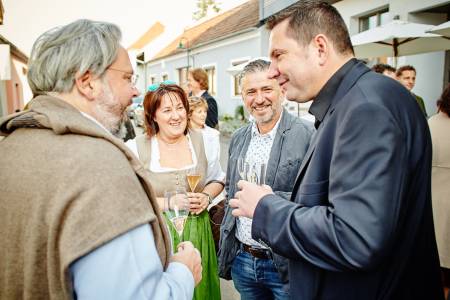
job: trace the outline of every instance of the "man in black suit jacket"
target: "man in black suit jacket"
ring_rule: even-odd
[[[233,215],[253,217],[252,237],[288,259],[291,295],[295,299],[443,299],[432,216],[430,187],[431,143],[426,120],[409,92],[394,80],[370,71],[365,65],[355,59],[346,26],[336,9],[325,2],[300,1],[269,20],[268,27],[271,31],[269,52],[272,59],[269,76],[278,80],[290,101],[305,102],[313,99],[310,111],[315,117],[317,131],[300,168],[292,196],[293,202],[285,201],[272,193],[269,187],[260,187],[244,181],[239,182],[240,191],[229,203],[234,208]]]

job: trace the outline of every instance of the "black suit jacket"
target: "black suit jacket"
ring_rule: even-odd
[[[292,196],[293,202],[284,201],[275,195],[266,196],[259,203],[255,211],[251,235],[256,239],[266,243],[276,252],[288,258],[291,294],[293,299],[443,299],[440,283],[438,259],[432,218],[430,184],[431,156],[431,142],[428,128],[425,118],[409,92],[398,83],[387,77],[371,72],[363,63],[357,63],[344,77],[316,134],[301,166]]]
[[[208,126],[215,129],[218,123],[218,107],[216,101],[208,92],[209,91],[206,91],[200,96],[206,100],[208,105],[207,116],[205,123]]]

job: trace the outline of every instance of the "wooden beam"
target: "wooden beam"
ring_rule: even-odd
[[[3,23],[3,18],[4,10],[2,2],[2,0],[0,0],[0,25],[4,24]]]

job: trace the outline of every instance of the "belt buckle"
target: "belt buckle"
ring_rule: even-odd
[[[253,256],[257,258],[265,259],[269,259],[269,257],[266,252],[266,251],[261,249],[261,250],[253,248],[251,245],[249,248],[248,246],[248,252]]]

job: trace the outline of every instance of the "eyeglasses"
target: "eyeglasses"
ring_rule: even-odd
[[[176,84],[176,82],[169,80],[164,80],[163,82],[152,84],[149,86],[148,85],[147,91],[149,91],[153,92],[157,90],[160,86],[161,84],[168,85],[172,84]]]
[[[139,76],[140,75],[136,74],[121,70],[109,67],[108,69],[111,70],[121,72],[126,74],[130,76],[129,81],[133,86],[135,86],[139,77]]]

